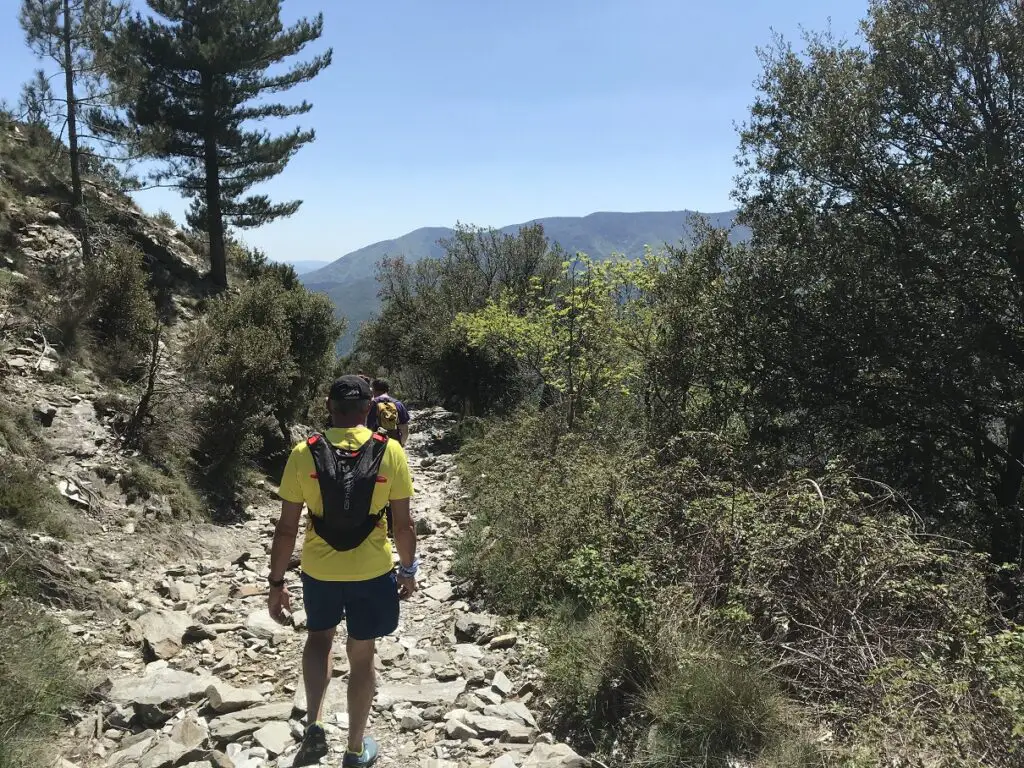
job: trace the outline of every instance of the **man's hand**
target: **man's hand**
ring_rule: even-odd
[[[278,623],[284,625],[287,621],[286,612],[290,613],[291,607],[290,594],[285,587],[271,587],[268,597],[268,609],[271,617]]]
[[[294,502],[283,501],[281,514],[276,526],[271,551],[270,574],[275,582],[284,578],[293,551],[303,504]],[[287,620],[284,612],[291,610],[290,597],[286,587],[271,587],[268,597],[268,609],[271,616],[276,622],[284,624]]]
[[[417,590],[417,586],[415,577],[404,577],[400,575],[397,577],[399,596],[400,600],[405,600],[411,597]]]

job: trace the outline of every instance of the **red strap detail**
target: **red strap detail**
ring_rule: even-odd
[[[376,483],[386,483],[388,482],[388,478],[380,476],[377,476],[376,481]]]
[[[318,479],[318,473],[316,472],[314,472],[310,474],[310,478],[313,479]]]
[[[307,444],[311,446],[315,444],[320,438],[320,435],[314,435],[310,437],[309,437],[307,441]]]
[[[386,436],[376,431],[373,435],[373,439],[379,442],[384,442],[388,439]]]

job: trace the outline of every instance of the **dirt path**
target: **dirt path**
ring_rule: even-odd
[[[304,616],[298,609],[292,629],[272,623],[264,605],[271,537],[278,509],[270,486],[251,520],[232,527],[192,524],[179,528],[172,538],[138,529],[129,521],[100,524],[88,543],[74,546],[67,559],[93,571],[92,577],[122,597],[129,613],[65,612],[62,618],[82,646],[87,665],[109,675],[102,701],[86,712],[59,747],[65,767],[168,768],[175,766],[291,766],[300,735],[304,704],[299,669]],[[417,493],[413,503],[423,564],[418,595],[404,605],[399,629],[377,647],[378,692],[369,728],[381,744],[380,766],[430,766],[434,768],[541,768],[586,765],[586,761],[540,732],[534,711],[538,650],[525,627],[505,624],[494,617],[469,613],[450,577],[454,542],[461,521],[453,503],[459,489],[451,456],[434,450],[450,425],[449,415],[437,409],[417,412],[409,450]],[[332,752],[323,764],[339,765],[347,726],[344,700],[347,663],[339,654],[325,712]],[[292,571],[292,594],[299,598],[298,581]]]

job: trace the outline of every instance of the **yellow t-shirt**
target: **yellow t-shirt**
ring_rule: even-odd
[[[386,520],[383,516],[374,530],[357,548],[339,552],[317,535],[311,524],[307,523],[301,562],[302,570],[313,578],[325,581],[364,581],[382,576],[393,568],[392,550],[387,534]],[[314,477],[315,467],[308,444],[304,441],[294,447],[287,462],[278,493],[283,500],[294,503],[305,503],[309,514],[323,516],[323,506],[318,480]],[[397,440],[388,440],[371,502],[371,514],[379,514],[390,501],[406,499],[414,495],[406,454]],[[371,438],[372,431],[364,426],[350,428],[331,428],[324,434],[330,442],[345,449],[354,450]]]

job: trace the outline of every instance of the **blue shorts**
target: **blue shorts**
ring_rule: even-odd
[[[322,631],[335,628],[345,618],[348,637],[357,640],[368,640],[383,637],[392,633],[397,629],[399,617],[399,600],[396,574],[392,571],[374,579],[363,581],[323,581],[314,579],[302,571],[303,602],[307,617],[307,631]]]

